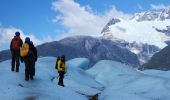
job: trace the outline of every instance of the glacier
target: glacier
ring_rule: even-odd
[[[165,72],[161,71],[153,70],[140,71],[136,69],[134,69],[130,66],[113,61],[108,61],[104,60],[99,62],[90,69],[86,71],[91,75],[99,82],[106,87],[105,88],[103,91],[102,90],[100,97],[99,95],[99,100],[169,100],[170,98],[170,89],[169,91],[170,86],[170,82],[169,77],[165,77],[165,76],[170,75],[170,72],[163,73]],[[160,73],[162,74],[158,74],[158,72]]]
[[[77,66],[77,70],[74,66],[68,64],[67,67],[68,67],[68,71],[66,75],[65,74],[64,82],[66,87],[62,87],[57,85],[58,81],[58,76],[57,71],[55,68],[55,64],[56,58],[52,57],[46,57],[42,58],[39,58],[36,65],[36,72],[35,79],[32,81],[27,82],[24,80],[25,70],[24,65],[22,62],[20,66],[20,71],[19,73],[11,72],[11,60],[3,61],[5,62],[0,63],[0,81],[1,79],[0,86],[0,98],[3,100],[31,100],[29,99],[38,100],[88,100],[89,97],[98,93],[100,93],[101,88],[102,90],[102,85],[101,85],[90,76]],[[84,60],[82,60],[78,59],[79,62],[84,62]]]
[[[67,72],[64,79],[65,88],[57,85],[58,81],[58,76],[56,68],[55,70],[55,65],[56,57],[43,57],[38,59],[36,66],[36,71],[35,80],[26,82],[24,79],[24,65],[22,62],[21,64],[19,73],[11,72],[10,66],[11,60],[8,60],[0,63],[0,81],[1,79],[0,86],[0,96],[2,100],[31,100],[29,99],[36,100],[89,100],[89,97],[93,96],[97,94],[99,100],[170,100],[170,71],[148,70],[140,71],[128,65],[119,62],[108,60],[102,60],[97,63],[91,68],[85,70],[84,68],[87,68],[89,61],[87,58],[77,58],[67,61]]]

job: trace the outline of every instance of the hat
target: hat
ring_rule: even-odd
[[[25,40],[25,42],[30,42],[30,38],[28,37],[26,37]]]
[[[16,37],[17,36],[20,36],[20,32],[15,32]]]

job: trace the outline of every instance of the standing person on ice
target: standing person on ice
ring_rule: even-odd
[[[33,50],[32,44],[30,43],[30,39],[31,38],[27,37],[25,38],[25,42],[22,46],[22,48],[20,54],[22,58],[23,56],[22,63],[24,60],[25,66],[25,80],[28,81],[29,79],[33,80],[33,76],[34,72],[33,74],[34,71],[33,71],[35,60],[35,55],[33,55],[37,53]]]
[[[11,41],[10,45],[10,49],[12,57],[11,68],[12,71],[14,71],[16,67],[16,72],[19,72],[19,68],[20,64],[19,60],[20,58],[20,49],[22,46],[23,42],[21,38],[20,37],[20,33],[18,32],[16,32],[14,37]]]
[[[63,54],[63,57],[62,55],[60,59],[60,56],[57,60],[56,66],[57,66],[59,77],[58,85],[63,86],[64,88],[63,78],[64,80],[64,75],[66,72],[66,68],[65,57]]]

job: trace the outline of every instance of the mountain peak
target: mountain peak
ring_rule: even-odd
[[[156,20],[159,16],[159,12],[156,12],[152,11],[150,12],[145,12],[137,13],[132,17],[132,21],[134,19],[139,22],[144,21],[151,21]]]
[[[133,19],[139,22],[144,21],[152,21],[157,20],[162,21],[168,19],[170,19],[170,6],[168,7],[167,7],[163,9],[152,11],[147,11],[139,13],[135,13],[133,17],[130,19],[134,20]]]
[[[109,26],[113,25],[120,22],[120,20],[116,18],[113,18],[109,20],[109,21],[102,30],[101,33],[109,31]]]

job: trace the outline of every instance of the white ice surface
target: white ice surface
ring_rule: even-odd
[[[170,79],[166,77],[163,75],[155,74],[155,72],[154,71],[150,72],[146,71],[149,73],[145,74],[143,74],[147,72],[141,72],[131,68],[131,67],[117,62],[104,60],[99,62],[90,69],[86,71],[93,76],[96,80],[105,86],[105,88],[104,90],[99,97],[99,100],[170,100]],[[161,74],[169,75],[169,73],[166,73],[162,72]],[[147,74],[150,73],[152,74]]]
[[[100,92],[99,88],[103,87],[98,83],[91,77],[85,73],[82,69],[76,68],[78,69],[74,68],[79,66],[71,67],[68,63],[68,70],[69,70],[64,79],[65,87],[57,86],[58,78],[57,81],[55,77],[58,77],[57,71],[54,66],[55,66],[55,64],[56,58],[49,57],[45,57],[43,58],[39,58],[39,59],[36,65],[36,73],[35,78],[32,82],[31,80],[27,82],[24,80],[25,74],[24,72],[25,70],[24,64],[21,64],[19,73],[13,72],[11,70],[11,62],[10,60],[6,61],[0,63],[0,99],[3,100],[27,100],[31,99],[42,100],[88,100],[88,96],[94,95]]]

